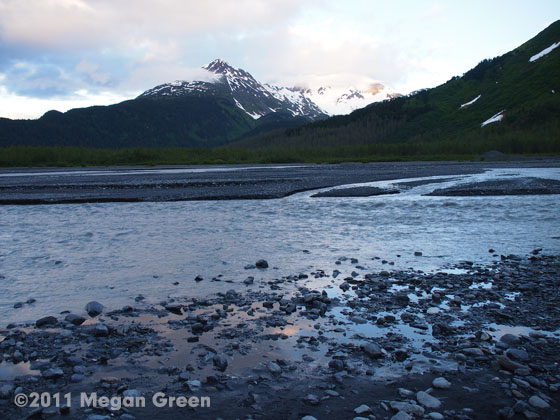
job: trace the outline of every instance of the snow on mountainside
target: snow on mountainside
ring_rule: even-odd
[[[207,94],[212,95],[231,95],[236,105],[250,116],[255,119],[274,112],[286,112],[294,116],[315,119],[326,117],[325,113],[315,104],[296,89],[283,88],[259,83],[252,75],[244,70],[235,68],[231,66],[223,60],[217,59],[202,68],[210,74],[206,81],[178,81],[157,86],[143,93],[140,97],[180,96]]]
[[[311,76],[304,78],[305,82],[302,83],[305,95],[315,102],[318,106],[330,115],[348,114],[357,109],[362,108],[372,103],[386,100],[401,96],[392,89],[371,78],[349,74],[335,74],[337,75],[317,76]]]
[[[203,95],[230,95],[237,106],[254,119],[276,112],[286,112],[295,117],[306,117],[313,120],[323,118],[329,115],[346,114],[375,102],[400,96],[389,88],[372,79],[346,75],[311,77],[304,83],[300,83],[303,87],[282,87],[259,82],[249,73],[242,69],[234,68],[224,61],[217,59],[202,68],[207,72],[201,80],[189,81],[178,81],[157,86],[144,92],[138,97],[153,97]]]

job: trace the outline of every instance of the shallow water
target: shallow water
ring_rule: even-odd
[[[461,183],[517,176],[532,176],[560,179],[559,169],[501,169],[475,175],[449,177],[449,181],[415,187],[396,195],[359,198],[311,198],[312,192],[300,193],[280,200],[255,200],[141,203],[120,203],[35,206],[2,206],[0,210],[0,316],[2,323],[28,321],[67,310],[81,312],[88,301],[98,300],[111,309],[134,303],[134,298],[141,293],[148,303],[156,303],[169,296],[205,296],[233,288],[243,290],[247,287],[242,282],[248,275],[255,276],[255,289],[274,278],[321,268],[330,273],[336,268],[343,272],[340,279],[356,268],[347,261],[335,266],[335,261],[342,256],[355,257],[366,270],[377,271],[413,268],[431,272],[465,259],[486,264],[496,259],[487,250],[492,247],[499,254],[526,254],[534,248],[543,248],[545,253],[554,254],[560,252],[560,196],[426,197],[421,194]],[[267,270],[245,270],[244,266],[261,258],[267,259],[271,267]],[[403,180],[366,184],[385,188]],[[316,279],[316,287],[331,285],[331,279]],[[31,298],[38,300],[16,309],[13,305]],[[211,278],[223,273],[222,281],[212,283]],[[200,274],[206,279],[198,284],[192,280]],[[414,251],[421,251],[423,256],[414,256]],[[383,259],[395,265],[382,264]]]

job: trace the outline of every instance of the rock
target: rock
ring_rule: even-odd
[[[505,407],[499,410],[498,411],[498,415],[500,419],[504,420],[508,420],[513,419],[515,415],[515,411],[510,407]]]
[[[360,416],[372,413],[372,409],[367,405],[363,404],[358,407],[354,409],[354,413]]]
[[[166,305],[165,304],[165,309],[168,311],[178,315],[181,315],[182,313],[182,305],[180,304],[171,303]]]
[[[410,390],[403,388],[398,388],[398,392],[401,397],[404,398],[409,398],[413,396],[414,394],[414,392]]]
[[[278,364],[274,362],[270,362],[268,365],[268,368],[270,372],[274,374],[278,374],[282,373],[282,369]]]
[[[441,404],[440,400],[423,391],[419,391],[416,395],[416,398],[419,403],[423,406],[427,408],[438,409],[441,405]]]
[[[529,410],[527,410],[523,412],[523,413],[526,419],[531,420],[536,420],[541,418],[539,414]]]
[[[23,302],[16,302],[13,306],[13,308],[17,309],[23,307]]]
[[[509,333],[504,335],[499,340],[510,345],[517,344],[521,341],[519,337]]]
[[[302,417],[301,420],[318,420],[315,417],[307,415],[307,416]]]
[[[203,281],[204,279],[201,275],[197,275],[194,280],[197,282]]]
[[[65,321],[66,321],[73,324],[74,325],[78,326],[82,324],[86,321],[86,318],[76,314],[70,313],[65,317]]]
[[[444,417],[441,413],[437,412],[430,412],[429,414],[428,412],[428,417],[432,419],[433,420],[443,420],[444,418]]]
[[[78,382],[82,382],[85,378],[85,376],[83,374],[75,373],[71,376],[71,382],[77,383]]]
[[[125,397],[134,398],[142,397],[141,392],[136,389],[130,389],[123,391],[122,395]]]
[[[96,324],[93,331],[93,335],[96,337],[108,337],[109,335],[109,329],[106,325],[102,324]]]
[[[328,366],[332,369],[336,371],[340,371],[344,370],[344,363],[342,360],[338,359],[332,359],[331,361],[330,359]]]
[[[333,397],[339,397],[340,395],[339,393],[333,390],[329,390],[331,389],[325,391],[325,394],[330,396]]]
[[[503,355],[498,355],[496,358],[500,366],[504,369],[513,372],[517,369],[526,368],[528,367],[524,365],[516,362]]]
[[[263,259],[256,261],[255,266],[258,268],[262,268],[260,269],[268,268],[269,266],[267,261]]]
[[[254,283],[254,277],[250,276],[242,282],[246,285],[250,285]]]
[[[57,320],[55,317],[51,316],[47,316],[47,317],[40,318],[40,319],[36,321],[36,327],[40,328],[43,327],[49,326],[56,325],[58,321]]]
[[[188,387],[191,392],[196,392],[200,390],[202,386],[201,382],[198,380],[187,380],[186,383]]]
[[[85,310],[91,318],[98,316],[103,312],[104,306],[100,303],[96,301],[91,301],[85,306]]]
[[[528,401],[530,405],[536,408],[543,409],[551,408],[550,407],[550,405],[545,401],[537,395],[533,395],[535,396],[530,397]]]
[[[317,405],[321,402],[320,401],[319,397],[313,394],[307,394],[303,399],[304,402],[311,405]]]
[[[64,372],[59,368],[52,368],[45,370],[42,374],[43,377],[47,379],[55,379],[63,376]]]
[[[414,254],[414,256],[421,256],[424,254],[420,251],[415,251]]]
[[[11,396],[14,391],[14,386],[10,384],[6,384],[0,387],[0,399],[10,399]]]
[[[417,416],[423,416],[425,411],[424,408],[418,405],[405,402],[395,401],[390,401],[390,405],[392,409],[398,412],[400,411]]]
[[[402,411],[399,411],[398,413],[391,417],[391,420],[412,420],[413,418],[412,416]]]
[[[204,330],[204,325],[201,323],[197,322],[197,323],[192,324],[191,329],[192,333],[195,334],[202,333]]]
[[[446,389],[450,388],[451,384],[451,383],[444,378],[442,377],[438,377],[433,380],[432,384],[434,388],[442,389]]]
[[[529,356],[527,352],[525,350],[517,349],[512,348],[507,350],[506,354],[509,358],[520,361],[525,362],[529,360]]]
[[[461,352],[467,355],[473,356],[477,357],[484,356],[484,352],[479,348],[474,347],[470,348],[466,348],[461,350]]]
[[[380,358],[384,356],[384,352],[382,350],[377,344],[372,343],[368,343],[364,345],[363,345],[362,349],[370,358],[374,358],[375,359]]]
[[[227,360],[224,356],[216,354],[213,358],[213,363],[217,370],[222,371],[222,372],[226,370],[228,365],[228,361]]]

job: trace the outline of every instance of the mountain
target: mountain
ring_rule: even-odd
[[[78,146],[101,148],[152,147],[214,147],[226,144],[249,134],[254,134],[269,130],[297,126],[328,116],[299,90],[262,84],[257,81],[248,72],[233,67],[221,60],[216,60],[204,67],[208,74],[206,80],[192,81],[180,81],[160,85],[146,91],[135,99],[109,106],[98,106],[71,110],[67,112],[49,111],[37,120],[12,120],[0,118],[0,146],[19,145]]]
[[[422,90],[406,96],[371,104],[346,116],[338,116],[300,127],[253,137],[237,143],[238,147],[271,147],[279,149],[341,147],[355,146],[367,147],[366,153],[406,154],[438,152],[463,154],[484,152],[492,148],[499,148],[502,152],[515,153],[560,152],[560,47],[560,21],[556,21],[535,37],[514,50],[496,58],[484,60],[471,70],[435,88]]]
[[[367,77],[349,74],[333,74],[335,75],[312,76],[302,76],[300,85],[305,87],[299,88],[303,93],[307,97],[320,107],[323,111],[331,116],[348,114],[357,109],[362,108],[372,103],[392,99],[401,96],[391,88],[382,84],[378,81]]]
[[[220,59],[216,59],[202,68],[209,72],[208,81],[178,81],[157,86],[141,94],[138,98],[182,97],[196,95],[211,95],[215,96],[222,95],[230,96],[238,107],[253,119],[258,119],[266,115],[277,112],[290,114],[295,117],[303,117],[311,120],[324,118],[327,116],[313,101],[306,97],[302,91],[295,88],[286,88],[260,83],[249,73],[244,70],[232,67],[226,62]]]

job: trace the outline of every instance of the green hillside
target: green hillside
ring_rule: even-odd
[[[236,147],[290,149],[299,148],[338,148],[352,146],[368,147],[372,153],[401,154],[407,152],[418,153],[418,147],[432,149],[429,153],[477,153],[493,148],[512,153],[551,153],[560,151],[560,48],[555,49],[547,55],[533,62],[529,62],[529,58],[560,40],[560,21],[557,21],[534,38],[513,51],[491,60],[485,60],[461,77],[455,77],[438,87],[421,91],[409,96],[370,105],[347,116],[339,116],[297,128],[263,134],[236,143]],[[505,109],[502,121],[481,127],[482,123]],[[479,96],[476,102],[461,108],[461,106]]]

